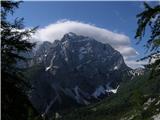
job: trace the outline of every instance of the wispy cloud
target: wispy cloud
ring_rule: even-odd
[[[53,41],[58,39],[60,40],[63,36],[65,34],[71,32],[75,33],[79,35],[82,35],[91,37],[95,39],[100,42],[104,43],[108,43],[109,44],[114,48],[120,52],[123,56],[129,58],[127,57],[136,56],[138,53],[134,48],[130,46],[130,41],[129,37],[124,34],[115,32],[113,32],[109,30],[95,26],[96,25],[87,24],[82,22],[76,21],[64,20],[60,20],[62,21],[57,21],[57,22],[44,27],[38,30],[33,37],[33,39],[41,41],[49,41],[53,42]],[[127,63],[129,63],[128,60]]]

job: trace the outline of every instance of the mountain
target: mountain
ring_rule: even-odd
[[[61,40],[56,40],[52,43],[47,41],[40,45],[38,49],[34,53],[33,60],[30,61],[30,67],[26,73],[28,77],[31,81],[34,88],[31,92],[30,99],[35,107],[40,113],[44,114],[48,114],[54,111],[58,111],[62,109],[66,109],[70,107],[77,106],[87,105],[93,102],[100,100],[105,97],[117,92],[120,82],[124,79],[130,78],[132,76],[130,72],[128,72],[132,70],[125,63],[121,54],[110,46],[110,45],[99,42],[92,38],[86,36],[78,35],[72,33],[65,34]]]
[[[131,80],[138,76],[144,75],[144,74],[147,70],[147,68],[143,68],[140,67],[133,69],[128,72],[132,75]]]
[[[127,80],[120,82],[120,87],[117,93],[98,102],[81,108],[72,110],[65,113],[60,114],[63,120],[160,120],[160,75],[153,77],[150,76],[150,72],[146,72],[142,75],[140,75],[135,77],[131,80],[125,81]]]

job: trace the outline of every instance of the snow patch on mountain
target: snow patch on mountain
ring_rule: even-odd
[[[47,71],[52,67],[50,66],[48,67],[46,67],[45,71]]]
[[[107,93],[115,93],[113,94],[117,93],[117,91],[119,87],[119,84],[116,89],[113,89],[113,88],[109,86],[109,83],[108,85],[107,83],[106,88],[102,86],[102,85],[97,88],[96,89],[93,93],[92,96],[96,98],[97,98],[102,95],[105,95]]]
[[[115,65],[114,70],[117,70],[118,68],[118,66],[116,66]]]
[[[116,89],[107,89],[106,92],[111,92],[115,94],[116,93],[117,93],[119,86],[119,84]]]
[[[47,67],[46,67],[45,71],[49,71],[47,70],[51,69],[52,65],[53,67],[53,62],[56,56],[57,55],[53,55],[53,57],[52,57],[50,65]]]

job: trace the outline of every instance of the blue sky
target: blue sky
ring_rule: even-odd
[[[131,43],[131,47],[132,47],[140,54],[133,58],[131,58],[135,60],[143,56],[144,56],[144,50],[143,46],[144,42],[142,40],[141,44],[137,45],[136,44],[136,40],[134,39],[135,33],[137,26],[137,20],[136,16],[138,12],[139,14],[143,9],[143,3],[134,1],[128,2],[81,2],[83,1],[79,2],[74,1],[70,2],[52,2],[54,1],[45,2],[25,1],[20,5],[19,9],[17,9],[14,15],[14,17],[24,17],[24,23],[26,27],[30,27],[39,26],[39,28],[43,28],[51,24],[53,24],[60,20],[66,19],[72,21],[77,21],[88,24],[92,25],[92,24],[96,26],[97,27],[102,28],[118,33],[123,34],[129,37]],[[157,4],[154,2],[150,2],[150,4]],[[148,35],[144,38],[147,39]]]

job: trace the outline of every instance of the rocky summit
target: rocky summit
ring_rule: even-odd
[[[101,43],[92,38],[86,36],[78,35],[73,33],[65,34],[61,40],[55,40],[53,43],[49,42],[43,42],[35,52],[34,55],[33,60],[31,60],[30,65],[32,66],[28,71],[28,75],[32,82],[33,88],[30,95],[30,99],[39,112],[46,114],[50,113],[51,111],[64,109],[70,106],[79,105],[87,105],[94,101],[102,99],[102,98],[111,94],[116,93],[120,83],[124,77],[129,76],[129,71],[131,70],[125,63],[122,56],[118,51],[113,48],[108,44]]]

